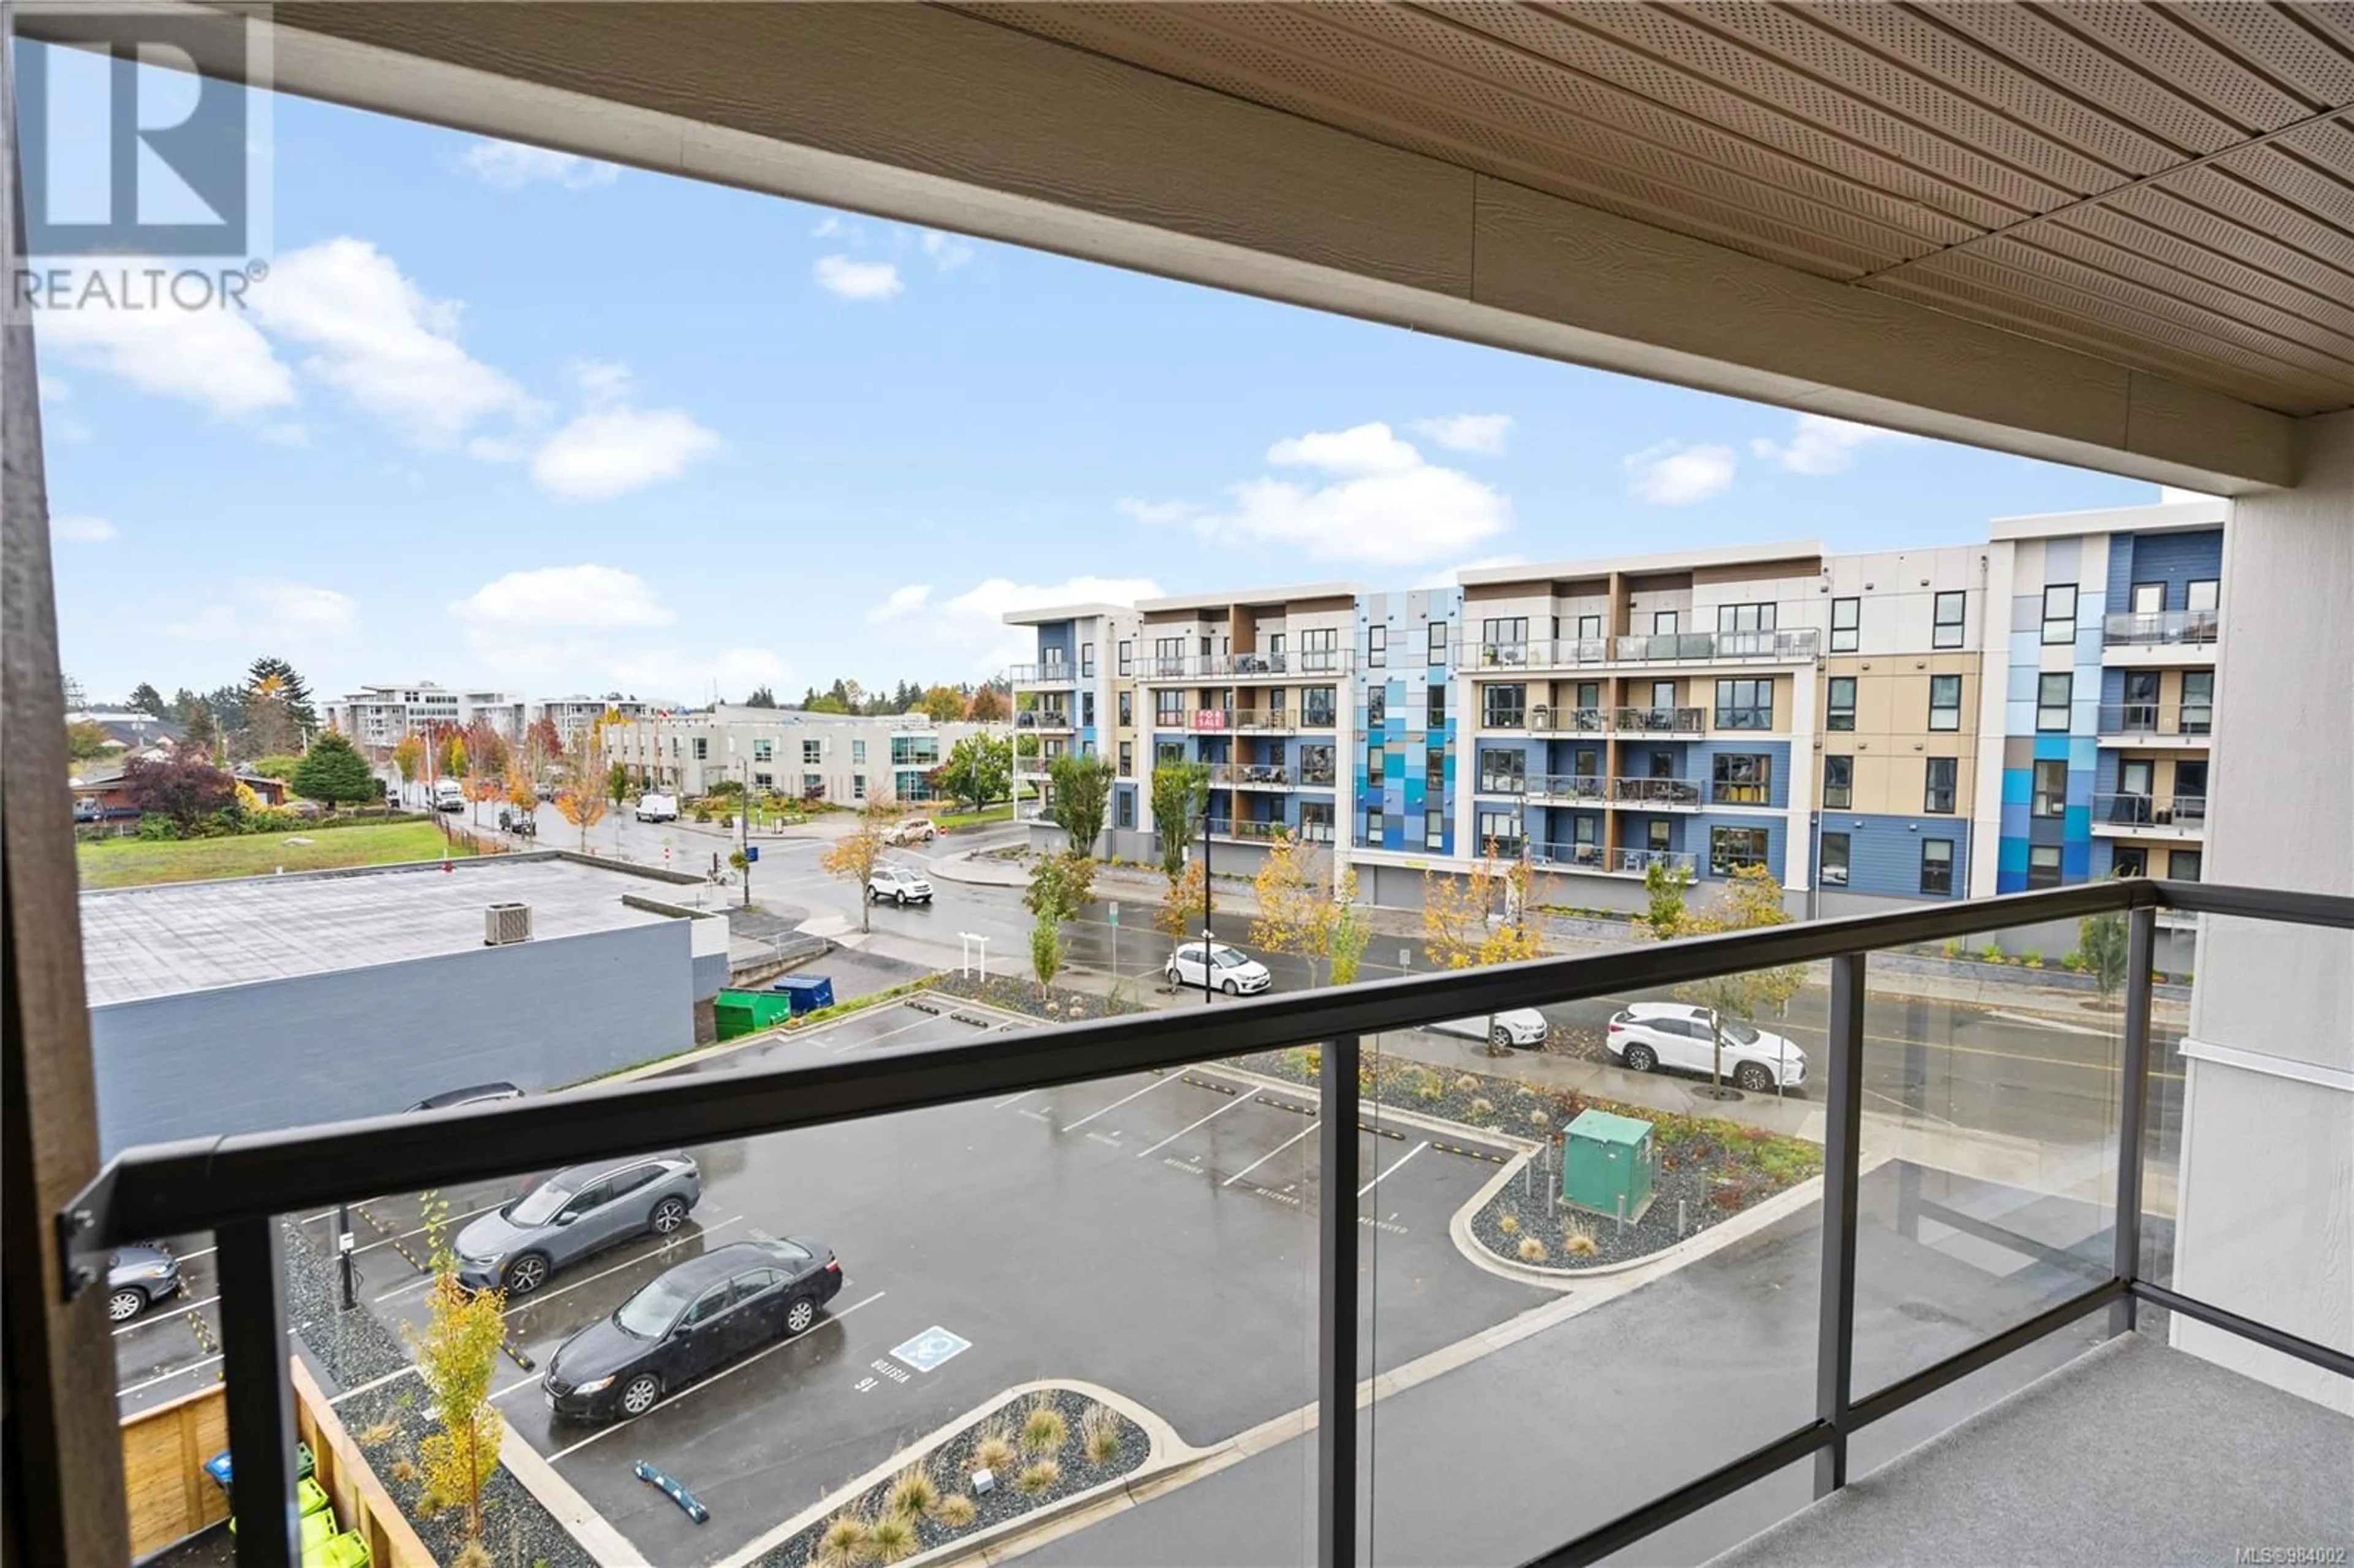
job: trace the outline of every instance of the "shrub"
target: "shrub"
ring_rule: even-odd
[[[1426,1103],[1435,1103],[1443,1099],[1446,1092],[1444,1084],[1434,1079],[1422,1082],[1417,1085],[1415,1091],[1417,1097]]]
[[[1464,1074],[1454,1079],[1454,1086],[1458,1091],[1467,1094],[1475,1094],[1481,1086],[1479,1079],[1475,1075]]]
[[[843,1568],[857,1562],[865,1552],[869,1533],[868,1522],[854,1515],[845,1513],[835,1517],[826,1524],[821,1535],[815,1556],[817,1562],[832,1568]]]
[[[1123,1439],[1119,1419],[1111,1410],[1102,1405],[1090,1406],[1082,1421],[1083,1447],[1087,1458],[1097,1465],[1108,1464],[1117,1458],[1120,1451]]]
[[[362,1430],[357,1436],[357,1439],[364,1446],[376,1446],[390,1440],[398,1435],[399,1428],[397,1423],[387,1421],[376,1423]]]
[[[1939,950],[1944,957],[1949,959],[1957,959],[1963,957],[1965,952],[1965,945],[1960,939],[1953,939],[1943,943]]]
[[[1547,1129],[1551,1124],[1549,1112],[1541,1107],[1531,1109],[1528,1113],[1528,1118],[1531,1126]]]
[[[1547,1250],[1543,1241],[1533,1236],[1523,1237],[1519,1245],[1518,1254],[1522,1260],[1532,1264],[1543,1262],[1547,1256]]]
[[[1500,1215],[1497,1222],[1500,1232],[1508,1236],[1517,1234],[1520,1228],[1520,1223],[1515,1215],[1508,1213]]]
[[[888,1512],[906,1518],[912,1518],[931,1509],[938,1501],[939,1490],[927,1468],[915,1464],[900,1473],[892,1482],[885,1495],[885,1507]]]
[[[962,1493],[951,1493],[940,1499],[931,1511],[931,1517],[936,1523],[949,1529],[960,1529],[971,1523],[976,1515],[977,1508],[972,1499]]]
[[[1469,1113],[1475,1118],[1484,1118],[1493,1116],[1496,1108],[1491,1101],[1484,1097],[1476,1097],[1469,1103]]]
[[[1294,1048],[1285,1052],[1286,1064],[1295,1072],[1310,1081],[1320,1075],[1321,1057],[1321,1047],[1312,1045]]]
[[[2083,973],[2089,967],[2086,959],[2081,951],[2073,949],[2060,959],[2062,969],[2073,973]]]
[[[490,1550],[477,1538],[468,1542],[450,1561],[450,1568],[495,1568],[495,1561]]]
[[[971,1458],[977,1467],[1002,1473],[1011,1467],[1016,1457],[1010,1426],[1002,1416],[983,1425],[976,1441]]]
[[[1592,1256],[1598,1252],[1598,1244],[1592,1231],[1584,1222],[1573,1219],[1564,1224],[1563,1244],[1565,1254],[1575,1256]]]
[[[1051,1489],[1060,1481],[1059,1465],[1052,1458],[1041,1458],[1025,1465],[1016,1480],[1017,1489],[1025,1493],[1036,1495]]]
[[[1996,964],[2005,963],[2005,955],[1998,943],[1989,940],[1980,951],[1978,956],[1981,961]]]
[[[2023,967],[2033,969],[2042,968],[2043,960],[2041,951],[2030,949],[2022,954],[2020,961]]]
[[[1050,1454],[1058,1450],[1067,1439],[1066,1423],[1049,1393],[1042,1391],[1034,1400],[1022,1426],[1022,1446],[1025,1452]]]
[[[419,1468],[413,1460],[404,1456],[394,1459],[387,1467],[388,1472],[395,1480],[405,1484],[415,1483],[419,1474]]]
[[[179,826],[169,818],[157,813],[149,813],[140,818],[134,836],[141,840],[154,842],[176,841],[182,837]]]
[[[869,1527],[866,1536],[866,1551],[875,1561],[885,1563],[894,1563],[913,1553],[917,1548],[917,1537],[914,1525],[907,1519],[896,1515],[885,1514]]]

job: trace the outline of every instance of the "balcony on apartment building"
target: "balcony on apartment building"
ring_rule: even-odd
[[[1767,630],[1698,631],[1512,641],[1466,641],[1456,646],[1455,667],[1458,670],[1501,671],[1539,671],[1625,664],[1755,662],[1797,662],[1813,659],[1819,647],[1819,632],[1813,627]]]
[[[1209,783],[1215,787],[1280,790],[1301,788],[1332,789],[1336,785],[1337,768],[1329,763],[1291,767],[1279,764],[1219,763],[1211,765]]]
[[[1214,838],[1246,842],[1269,842],[1295,831],[1292,825],[1281,820],[1262,820],[1231,817],[1212,817],[1205,819],[1209,834]]]
[[[2096,836],[2149,838],[2196,841],[2203,837],[2206,816],[2206,796],[2178,794],[2167,798],[2137,793],[2112,792],[2093,795],[2090,828]]]
[[[1297,708],[1204,707],[1185,710],[1183,728],[1201,734],[1285,734],[1337,727],[1337,707],[1313,705]]]
[[[2180,704],[2148,704],[2101,705],[2098,716],[2098,736],[2102,745],[2169,747],[2205,747],[2210,744],[2214,711],[2211,703]]]
[[[1612,710],[1610,727],[1611,733],[1642,736],[1663,735],[1699,735],[1703,731],[1706,710],[1697,706],[1653,707],[1622,706]]]
[[[1534,774],[1487,770],[1480,775],[1476,794],[1522,796],[1532,802],[1599,805],[1607,801],[1607,781],[1599,776]]]
[[[2103,617],[2104,650],[2129,648],[2175,648],[2201,653],[2210,658],[2220,632],[2220,612],[2212,609],[2112,613]]]
[[[1697,779],[1648,777],[1622,777],[1610,779],[1612,803],[1652,810],[1697,811],[1703,802],[1703,785]]]
[[[1294,650],[1278,653],[1248,652],[1174,656],[1147,655],[1135,660],[1136,676],[1149,684],[1213,680],[1243,683],[1307,680],[1341,675],[1355,668],[1352,650],[1335,648],[1316,650]]]
[[[1074,685],[1079,678],[1077,667],[1068,662],[1057,660],[1038,663],[1015,664],[1009,668],[1009,681],[1016,688],[1066,687]]]
[[[1595,842],[1532,842],[1527,846],[1530,863],[1543,869],[1618,876],[1642,876],[1652,863],[1679,867],[1688,873],[1695,872],[1695,856],[1686,852],[1606,847]],[[1497,852],[1507,859],[1518,855],[1519,841],[1499,841]]]
[[[1070,710],[1056,705],[1037,708],[1018,710],[1013,716],[1016,729],[1043,733],[1068,732],[1074,727]]]

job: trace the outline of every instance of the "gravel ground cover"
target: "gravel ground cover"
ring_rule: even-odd
[[[886,1563],[965,1538],[1133,1471],[1150,1457],[1148,1435],[1128,1417],[1074,1391],[1054,1389],[1010,1399],[964,1428],[921,1461],[863,1492],[832,1515],[780,1543],[758,1560],[758,1568],[843,1568],[859,1563]],[[996,1467],[992,1489],[974,1491],[968,1481],[982,1459],[1001,1457],[981,1452],[991,1440],[1003,1441],[1012,1457]],[[927,1506],[910,1507],[927,1494],[909,1477],[923,1476],[929,1489]],[[1033,1470],[1042,1460],[1053,1468]]]
[[[1148,1012],[1152,1010],[1141,1002],[1050,986],[1042,996],[1041,988],[1032,980],[996,976],[985,980],[945,973],[932,981],[930,990],[942,994],[987,1002],[999,1008],[1053,1022],[1069,1022]]]
[[[453,1509],[429,1510],[414,1457],[419,1441],[434,1428],[424,1409],[428,1397],[420,1379],[401,1378],[353,1396],[337,1408],[341,1417],[362,1448],[377,1478],[403,1510],[437,1562],[451,1564],[466,1544],[463,1510]],[[500,1568],[597,1568],[597,1564],[505,1467],[495,1468],[483,1488],[483,1545]]]

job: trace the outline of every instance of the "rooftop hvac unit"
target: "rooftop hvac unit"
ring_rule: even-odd
[[[530,940],[532,934],[531,906],[519,902],[503,902],[489,905],[486,908],[484,946],[508,945]]]

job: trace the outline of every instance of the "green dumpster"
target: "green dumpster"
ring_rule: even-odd
[[[718,1040],[725,1041],[775,1027],[789,1021],[794,1012],[790,993],[724,989],[718,993],[714,1005],[715,1022]]]
[[[1562,1198],[1570,1205],[1630,1222],[1639,1220],[1651,1201],[1652,1124],[1589,1107],[1573,1120],[1564,1132]]]

